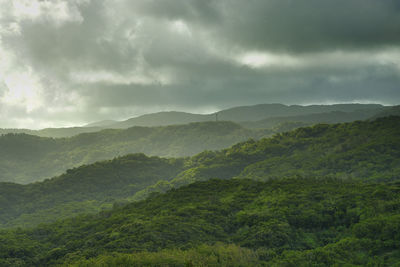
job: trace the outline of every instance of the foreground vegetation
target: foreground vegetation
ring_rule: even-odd
[[[4,229],[0,231],[0,266],[309,266],[398,266],[400,262],[400,135],[400,117],[390,117],[369,121],[330,125],[318,125],[280,134],[259,141],[249,140],[220,151],[205,151],[193,157],[170,159],[134,154],[72,169],[58,177],[27,185],[0,182],[0,224]]]
[[[378,184],[338,179],[316,178],[294,178],[259,182],[247,179],[215,180],[199,182],[161,194],[154,194],[148,199],[90,216],[83,216],[27,230],[18,229],[0,232],[0,266],[46,266],[59,264],[69,266],[121,266],[125,264],[169,266],[205,266],[214,264],[229,266],[253,266],[265,264],[275,266],[339,265],[372,266],[392,266],[400,262],[400,183]]]

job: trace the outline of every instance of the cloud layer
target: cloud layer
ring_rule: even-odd
[[[108,118],[121,119],[148,112],[175,109],[197,112],[206,112],[237,105],[276,102],[292,104],[347,102],[376,102],[388,104],[400,104],[400,3],[395,0],[251,0],[247,1],[237,0],[141,0],[137,1],[121,0],[0,0],[0,113],[0,127],[26,127],[67,126]]]

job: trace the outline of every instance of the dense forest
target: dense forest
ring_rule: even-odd
[[[160,181],[168,181],[174,178],[182,169],[183,159],[163,159],[156,157],[147,157],[142,154],[135,154],[69,170],[64,174],[58,177],[40,182],[24,185],[9,183],[0,183],[0,227],[13,227],[18,226],[25,227],[64,218],[83,213],[95,213],[103,209],[109,209],[115,204]]]
[[[237,178],[246,178],[256,180],[264,180],[298,177],[322,177],[338,179],[354,179],[369,182],[390,182],[399,180],[400,172],[400,117],[389,117],[376,120],[332,125],[317,125],[279,134],[259,141],[249,140],[220,151],[205,151],[192,157],[176,159],[164,159],[156,157],[148,157],[142,154],[129,155],[69,170],[65,174],[42,182],[25,185],[6,183],[0,183],[0,208],[0,227],[33,226],[43,222],[51,222],[59,218],[65,218],[84,213],[94,213],[130,201],[140,200],[154,192],[162,192],[198,181],[202,181],[214,178],[224,179]]]
[[[73,137],[56,139],[40,137],[24,134],[9,134],[0,136],[0,181],[22,183],[29,183],[58,175],[70,168],[131,153],[145,153],[149,155],[154,155],[168,157],[177,157],[190,156],[205,150],[214,150],[226,148],[238,142],[253,138],[258,139],[272,134],[273,130],[254,130],[246,129],[235,123],[219,121],[160,127],[134,127],[127,129],[109,129],[98,132],[81,134]]]
[[[132,154],[71,169],[60,176],[29,184],[0,183],[0,262],[0,266],[312,266],[396,266],[400,260],[400,117],[391,116],[374,120],[337,124],[319,124],[309,127],[303,127],[259,140],[250,139],[219,151],[205,151],[191,157],[175,158],[150,157],[143,154]],[[86,140],[79,136],[67,140],[84,149],[114,136],[118,140],[133,136],[128,131],[144,130],[143,136],[149,137],[154,128],[133,128],[126,130],[107,130],[96,135],[88,134]],[[230,130],[247,131],[236,124],[225,122],[191,124],[182,129],[175,126],[155,128],[163,132],[194,134],[199,130],[190,131],[194,126],[221,133],[220,126],[226,130],[225,137]],[[27,135],[26,143],[38,146],[27,157],[39,157],[42,152],[40,140],[46,143],[47,139]],[[52,145],[57,146],[58,139],[52,139]],[[12,139],[13,135],[2,136]]]
[[[400,185],[399,181],[385,184],[365,183],[351,179],[321,178],[304,178],[299,177],[261,182],[247,179],[213,180],[196,183],[170,191],[165,194],[152,194],[148,199],[89,216],[82,216],[26,230],[18,229],[0,232],[0,266],[45,266],[52,265],[75,266],[330,266],[393,266],[400,261]]]
[[[171,182],[173,186],[185,184],[195,181],[216,178],[248,177],[258,180],[276,179],[295,176],[330,177],[345,179],[350,178],[361,179],[365,181],[391,181],[399,179],[400,175],[400,117],[393,116],[370,121],[359,121],[348,123],[330,125],[326,124],[320,124],[310,127],[299,128],[293,131],[277,134],[270,138],[265,138],[259,141],[251,140],[237,144],[228,149],[213,152],[206,151],[192,157],[188,161],[190,168],[179,175]]]

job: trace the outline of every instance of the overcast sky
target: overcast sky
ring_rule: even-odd
[[[0,127],[16,127],[35,128],[78,125],[104,119],[124,119],[145,113],[166,110],[176,110],[205,113],[233,106],[266,103],[300,104],[357,102],[364,103],[400,104],[400,0],[168,0],[0,0]]]

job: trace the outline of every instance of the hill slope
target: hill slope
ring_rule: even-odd
[[[215,178],[225,179],[238,178],[247,178],[259,180],[281,179],[287,177],[326,177],[344,179],[356,179],[370,182],[383,181],[400,181],[400,117],[387,117],[372,122],[368,121],[333,125],[320,125],[300,129],[257,141],[252,140],[237,144],[230,148],[218,152],[206,151],[186,159],[170,159],[148,158],[143,155],[132,155],[94,164],[69,171],[60,177],[46,181],[22,186],[8,183],[0,183],[0,208],[0,220],[2,227],[34,225],[46,221],[53,221],[59,216],[67,217],[86,212],[95,212],[103,208],[108,208],[115,202],[122,202],[142,199],[153,192],[161,192],[195,182]]]
[[[149,199],[94,216],[85,216],[63,221],[50,225],[44,225],[30,230],[0,231],[0,265],[7,266],[45,266],[57,264],[77,264],[74,266],[124,266],[133,265],[186,266],[191,264],[207,266],[213,262],[225,266],[237,266],[241,262],[246,265],[257,266],[264,264],[270,266],[315,265],[330,266],[334,265],[389,266],[399,262],[400,218],[400,184],[370,184],[332,179],[287,179],[264,182],[236,179],[227,181],[215,180],[200,182],[160,195],[154,195]],[[191,258],[185,257],[185,253],[190,253]],[[233,244],[247,249],[224,244]]]
[[[319,123],[330,123],[328,124],[350,122],[360,120],[366,120],[372,117],[376,116],[377,110],[373,109],[371,110],[359,110],[350,112],[336,111],[329,112],[323,113],[315,113],[311,114],[301,115],[282,117],[272,117],[268,118],[258,121],[252,121],[242,122],[241,125],[247,128],[276,128],[283,124],[299,122],[306,124],[311,125]]]
[[[167,157],[180,157],[193,155],[202,151],[226,148],[238,142],[254,138],[258,139],[269,135],[273,132],[266,130],[253,130],[245,129],[238,125],[230,122],[207,122],[163,127],[136,127],[118,130],[104,130],[99,132],[83,134],[69,138],[59,139],[46,138],[22,134],[17,135],[11,134],[0,136],[0,181],[27,183],[44,179],[60,174],[70,168],[131,153],[143,153]]]
[[[183,169],[183,159],[164,159],[156,157],[147,157],[142,154],[135,154],[69,170],[63,175],[37,183],[26,185],[7,183],[0,183],[0,227],[29,226],[45,222],[49,222],[81,213],[95,213],[104,208],[109,208],[118,200],[123,200],[141,190],[156,183],[161,180],[168,181],[175,177]]]
[[[374,119],[382,117],[395,116],[400,116],[400,105],[398,106],[394,106],[385,108],[384,110],[380,112],[373,116],[371,117]]]
[[[387,181],[398,180],[400,176],[400,117],[387,117],[371,121],[360,121],[348,123],[328,125],[320,124],[310,127],[300,128],[290,132],[278,134],[271,138],[265,138],[257,142],[253,140],[237,144],[228,149],[215,152],[204,152],[190,158],[191,168],[187,170],[171,181],[170,187],[178,186],[200,180],[215,178],[249,177],[262,180],[294,176],[298,175],[315,177],[324,176],[343,178],[354,178],[366,180],[383,180]]]

